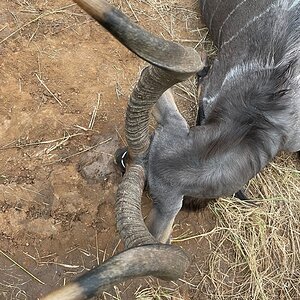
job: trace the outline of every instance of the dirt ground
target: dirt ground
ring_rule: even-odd
[[[70,1],[5,0],[0,2],[0,210],[0,251],[0,299],[35,299],[81,274],[122,249],[115,225],[114,212],[115,191],[120,180],[120,174],[115,168],[112,162],[114,151],[123,144],[124,115],[128,96],[144,63],[123,47],[75,5]],[[159,282],[151,278],[128,282],[113,289],[100,299],[147,299],[147,288],[154,290],[156,286],[160,294],[164,290],[175,299],[179,294],[186,299],[200,299],[193,296],[199,282],[198,269],[205,260],[211,243],[204,238],[180,243],[192,257],[192,266],[184,279],[175,283]],[[195,39],[186,42],[193,45],[197,44],[198,32],[190,30],[200,25],[196,13],[190,13],[187,19],[183,12],[196,10],[192,0],[178,5],[177,13],[172,21],[180,30],[169,32],[165,19],[146,1],[133,1],[121,0],[114,3],[140,24],[168,38]],[[211,213],[207,210],[200,214],[181,213],[176,222],[174,236],[189,232],[202,233],[211,230],[215,223]],[[194,109],[195,104],[187,95],[183,105],[188,114]],[[145,196],[144,206],[145,216],[149,210],[150,202]]]

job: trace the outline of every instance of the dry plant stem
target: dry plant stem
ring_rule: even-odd
[[[43,145],[45,144],[49,144],[57,142],[61,142],[59,144],[63,142],[65,142],[72,138],[76,136],[83,135],[82,133],[74,133],[76,134],[67,135],[61,138],[56,139],[52,140],[48,140],[44,141],[34,142],[26,144],[23,144],[19,143],[18,145],[18,140],[15,140],[1,147],[0,146],[0,151],[3,150],[18,148],[22,148],[26,147]],[[11,144],[15,144],[11,146],[10,146]]]
[[[62,105],[62,103],[54,94],[47,86],[44,82],[39,76],[38,74],[35,74],[38,80],[42,85],[51,95],[59,104],[61,107]]]
[[[45,283],[35,276],[25,268],[18,263],[5,253],[1,250],[0,249],[0,254],[1,254],[7,258],[7,259],[13,263],[27,274],[35,280],[40,283],[44,285],[45,285]]]
[[[54,161],[47,164],[45,165],[51,165],[57,163],[66,161],[68,159],[81,154],[89,151],[99,146],[112,140],[112,138],[110,138],[106,140],[95,145],[81,151],[77,152],[65,157],[59,159]]]

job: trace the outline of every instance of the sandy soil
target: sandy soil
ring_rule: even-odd
[[[34,299],[56,287],[64,284],[122,249],[114,220],[114,195],[121,176],[112,163],[113,152],[122,144],[124,114],[128,96],[144,63],[124,48],[70,1],[17,1],[1,1],[0,6],[0,201],[1,252],[0,257],[0,299]],[[211,246],[204,238],[180,243],[191,255],[193,263],[185,279],[189,284],[182,281],[167,284],[150,278],[126,283],[103,295],[100,299],[135,299],[134,293],[148,287],[170,288],[168,294],[179,295],[185,299],[199,299],[199,295],[193,296],[200,280],[198,272]],[[199,214],[180,213],[174,231],[175,237],[186,232],[202,233],[211,230],[214,225],[214,220],[209,210]],[[128,1],[115,1],[123,10],[153,31],[168,35],[159,24],[161,20],[158,13],[151,15],[152,8],[146,2],[132,1],[132,7],[128,7]],[[194,21],[178,17],[178,21],[186,25],[178,34],[183,38],[189,37],[189,23],[193,21],[197,27],[197,16]],[[187,101],[183,104],[187,113],[191,113],[194,103]],[[146,215],[150,207],[150,201],[145,196],[144,209]],[[92,122],[92,113],[97,108],[96,119]],[[186,1],[187,8],[192,9],[192,1]],[[26,271],[10,259],[24,267]]]

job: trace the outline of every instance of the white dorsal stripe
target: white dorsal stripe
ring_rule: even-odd
[[[249,72],[249,71],[270,70],[274,68],[275,67],[269,64],[264,64],[261,62],[257,60],[253,60],[245,63],[236,65],[229,70],[226,75],[219,90],[214,96],[208,97],[204,97],[202,100],[208,104],[214,102],[218,97],[220,93],[220,92],[228,83],[236,81],[237,78],[239,78],[244,74]]]
[[[244,0],[238,4],[228,15],[222,24],[219,30],[218,37],[218,45],[219,45],[221,34],[223,28],[225,24],[235,12],[240,6],[244,4],[247,0]]]
[[[252,24],[256,22],[256,21],[260,19],[266,14],[272,10],[270,9],[272,9],[278,6],[278,4],[272,4],[264,11],[257,16],[256,16],[251,20],[247,22],[245,26],[241,28],[238,32],[229,39],[222,44],[220,48],[221,49],[226,45],[231,42],[236,38],[238,37],[241,32],[242,32]]]
[[[300,0],[294,0],[294,1],[288,9],[289,10],[290,10],[296,6],[300,3]]]

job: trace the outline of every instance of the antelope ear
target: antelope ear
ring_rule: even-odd
[[[154,106],[152,111],[152,115],[153,115],[157,123],[162,125],[166,122],[166,118],[167,118],[169,114],[179,114],[179,111],[175,103],[173,95],[171,89],[169,89],[163,93]]]
[[[149,215],[147,219],[147,222],[150,233],[161,243],[169,243],[171,238],[172,231],[172,227],[176,216],[182,207],[183,196],[172,192],[168,192],[162,196],[157,198]]]
[[[174,100],[173,94],[169,88],[158,100],[154,106],[152,112],[152,114],[159,125],[164,127],[168,126],[173,132],[178,129],[181,132],[183,129],[185,133],[189,131],[189,127],[185,119],[181,114],[178,109]]]

